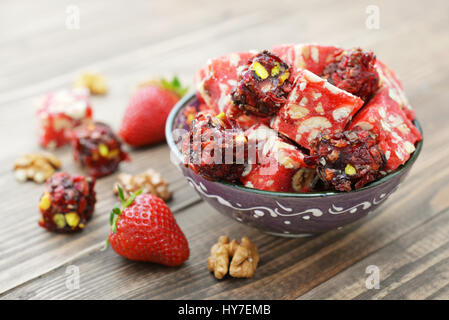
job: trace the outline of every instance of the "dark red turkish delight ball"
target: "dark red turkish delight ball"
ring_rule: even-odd
[[[326,67],[323,72],[322,77],[326,79],[332,84],[343,90],[351,93],[359,97],[365,101],[371,97],[379,88],[379,76],[375,68],[376,57],[373,52],[364,51],[360,47],[346,52],[340,51],[335,54],[335,61]]]
[[[74,150],[74,157],[76,162],[78,162],[88,170],[90,175],[94,177],[101,177],[106,176],[116,171],[121,161],[128,160],[128,156],[121,148],[121,142],[109,126],[100,122],[94,122],[86,125],[75,130],[72,137],[72,143]]]
[[[191,124],[189,133],[184,141],[183,146],[184,164],[198,174],[210,180],[214,180],[237,181],[243,173],[247,150],[247,140],[242,130],[223,113],[215,117],[206,113],[199,113]]]
[[[40,226],[50,231],[65,233],[79,231],[84,228],[88,220],[92,217],[96,200],[96,194],[94,190],[95,183],[95,179],[72,175],[64,172],[60,172],[55,174],[47,180],[46,186],[46,190],[41,197],[39,207],[42,216],[39,222]]]
[[[309,164],[316,164],[317,173],[321,180],[329,186],[339,191],[349,191],[360,188],[379,177],[386,161],[383,153],[378,146],[376,139],[370,132],[357,127],[352,131],[338,132],[332,135],[322,134],[317,137],[312,144],[311,156],[305,159]]]
[[[276,114],[280,107],[285,104],[288,93],[292,90],[292,85],[290,81],[290,69],[288,65],[277,56],[267,51],[264,51],[250,60],[244,69],[239,73],[238,84],[236,88],[232,93],[232,100],[243,112],[261,116],[270,116]]]

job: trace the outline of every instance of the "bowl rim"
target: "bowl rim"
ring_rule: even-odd
[[[241,191],[263,195],[270,196],[294,198],[304,198],[325,197],[346,194],[352,194],[364,191],[385,183],[390,180],[406,171],[411,167],[418,157],[421,151],[423,145],[424,137],[420,123],[419,123],[415,117],[413,123],[421,134],[422,138],[416,145],[416,149],[406,163],[404,164],[393,172],[359,189],[346,192],[328,191],[305,193],[296,193],[284,192],[270,191],[255,189],[223,181],[213,181],[213,182]],[[172,109],[167,119],[165,129],[166,139],[170,149],[182,163],[183,158],[174,141],[172,133],[173,131],[174,122],[179,112],[192,100],[196,97],[196,91],[191,91],[184,96]]]

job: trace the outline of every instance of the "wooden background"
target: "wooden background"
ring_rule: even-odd
[[[449,299],[449,293],[449,89],[449,15],[449,2],[444,0],[424,3],[420,1],[258,1],[252,0],[202,1],[117,1],[113,0],[27,1],[3,0],[0,5],[0,165],[0,297],[4,299],[152,299],[175,298],[304,299]],[[60,235],[47,232],[37,226],[38,215],[37,204],[44,187],[32,183],[20,184],[15,181],[12,171],[13,161],[21,154],[38,150],[34,115],[33,98],[48,91],[69,86],[81,71],[98,70],[109,79],[110,94],[92,99],[97,118],[117,128],[133,87],[140,81],[152,76],[177,74],[189,84],[194,73],[208,58],[233,51],[269,47],[275,43],[312,42],[364,47],[372,50],[399,74],[425,132],[424,149],[407,180],[378,213],[340,230],[309,238],[287,239],[273,237],[246,227],[221,215],[201,201],[169,162],[169,149],[163,144],[148,149],[131,151],[132,162],[122,166],[122,171],[139,172],[149,167],[157,168],[170,182],[175,196],[170,205],[190,244],[192,257],[182,267],[173,269],[156,265],[127,261],[110,250],[99,252],[108,231],[109,212],[116,200],[110,191],[115,175],[102,179],[97,183],[98,201],[94,217],[83,232],[75,235]],[[229,278],[219,282],[207,271],[206,264],[209,250],[219,236],[225,234],[237,239],[247,234],[257,245],[262,257],[254,279],[242,280]],[[366,269],[370,265],[379,266],[381,279],[380,290],[369,290],[365,287]],[[80,30],[70,30],[65,27],[66,9],[70,3],[80,8]],[[81,288],[72,291],[66,288],[67,268],[71,265],[79,266]],[[369,4],[380,8],[380,30],[369,30],[365,24]],[[57,151],[68,172],[81,172],[73,163],[70,148]]]

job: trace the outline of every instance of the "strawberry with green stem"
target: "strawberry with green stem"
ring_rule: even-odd
[[[179,266],[189,258],[189,249],[187,240],[178,225],[170,210],[163,200],[151,194],[141,194],[141,191],[131,195],[128,199],[124,198],[122,187],[118,187],[121,202],[121,207],[117,206],[112,209],[110,217],[111,230],[107,239],[105,249],[109,243],[114,251],[118,254],[131,260],[152,262],[168,266]]]
[[[187,92],[188,88],[182,86],[178,78],[174,77],[172,81],[161,79],[152,80],[140,85],[138,89],[132,96],[123,118],[119,132],[119,136],[129,145],[135,147],[139,147],[154,144],[165,140],[165,123],[169,113],[174,106]]]

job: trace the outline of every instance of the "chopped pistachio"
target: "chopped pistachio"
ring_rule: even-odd
[[[287,80],[288,79],[290,75],[288,71],[287,71],[283,73],[279,78],[281,84],[285,82],[285,80]]]
[[[235,141],[238,143],[243,143],[247,142],[247,140],[244,134],[240,134],[235,137]]]
[[[66,222],[65,219],[64,214],[60,213],[53,215],[53,220],[59,229],[60,228],[64,228],[66,226]]]
[[[187,121],[189,125],[195,118],[195,114],[189,114],[187,117]]]
[[[257,62],[254,62],[252,66],[252,70],[255,71],[256,75],[263,80],[264,80],[269,77],[269,73],[268,72],[263,65],[256,61]]]
[[[44,210],[44,211],[50,208],[51,204],[51,198],[49,193],[47,192],[45,192],[43,196],[41,198],[39,205],[38,204],[39,209]]]
[[[226,118],[226,114],[223,112],[222,112],[216,116],[217,119],[224,120]]]
[[[347,165],[345,168],[345,173],[348,175],[354,175],[356,174],[356,170],[352,165],[348,164]]]
[[[271,70],[271,76],[273,77],[279,74],[280,70],[279,65],[277,62],[274,67]]]
[[[104,144],[100,144],[98,147],[100,155],[104,157],[107,157],[109,153],[109,151],[108,147]]]
[[[79,224],[80,218],[78,214],[74,212],[70,212],[65,214],[65,218],[67,222],[67,223],[70,227],[74,228]]]
[[[221,124],[225,124],[223,123],[225,122],[227,118],[225,113],[223,112],[222,112],[216,116],[216,120],[217,119],[219,120]]]
[[[118,149],[114,149],[110,151],[107,156],[110,159],[115,158],[120,154],[120,150]]]

